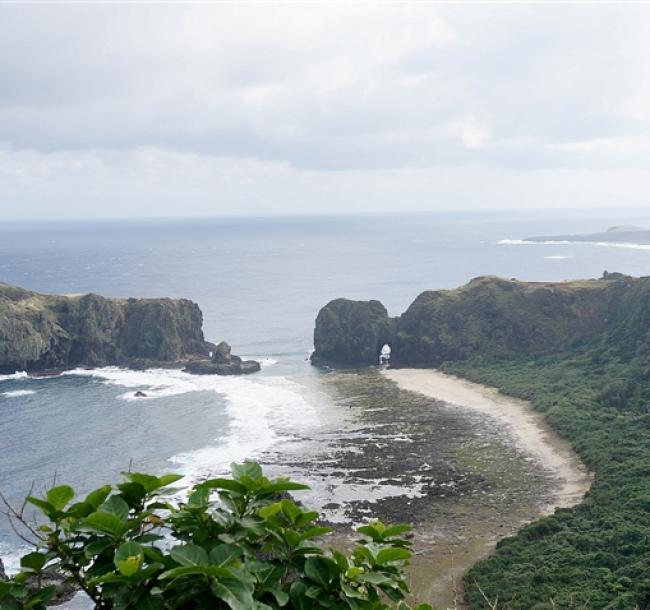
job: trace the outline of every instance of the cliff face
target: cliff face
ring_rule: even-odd
[[[93,294],[71,297],[39,294],[0,283],[0,372],[11,373],[17,370],[37,371],[51,369],[62,369],[78,366],[130,365],[158,363],[170,363],[207,355],[212,346],[204,340],[202,329],[202,313],[196,303],[183,299],[109,299]]]
[[[650,278],[633,278],[610,273],[614,279],[591,280],[556,283],[533,283],[489,277],[476,278],[465,286],[454,290],[427,291],[418,296],[401,318],[389,319],[380,303],[372,302],[373,315],[364,314],[371,304],[357,303],[352,307],[333,307],[334,301],[323,308],[316,319],[314,363],[324,359],[333,364],[364,365],[377,363],[380,347],[376,338],[381,334],[381,342],[388,342],[392,348],[392,364],[400,366],[435,367],[446,361],[465,360],[478,355],[494,358],[503,358],[514,355],[537,356],[589,344],[595,345],[605,340],[631,355],[637,355],[647,347],[650,336]],[[359,332],[368,326],[382,329],[382,333]]]

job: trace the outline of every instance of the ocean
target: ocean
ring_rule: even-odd
[[[522,244],[519,240],[532,235],[590,233],[618,224],[650,225],[650,218],[634,218],[611,211],[584,218],[578,212],[557,214],[491,213],[370,216],[293,217],[50,223],[6,223],[0,225],[0,281],[37,291],[68,294],[93,292],[112,297],[187,297],[197,302],[203,311],[205,337],[213,342],[228,340],[236,354],[263,361],[262,372],[245,378],[201,377],[168,370],[128,371],[115,368],[71,371],[57,377],[30,378],[20,373],[0,377],[0,490],[11,502],[17,502],[33,487],[37,494],[55,479],[83,491],[117,478],[126,468],[154,472],[171,471],[185,473],[188,482],[226,470],[230,462],[250,457],[261,459],[273,473],[288,472],[316,484],[311,500],[320,508],[337,505],[327,516],[333,521],[346,518],[345,503],[363,499],[370,513],[374,501],[402,494],[418,494],[417,485],[383,485],[359,474],[353,483],[326,467],[322,458],[347,439],[348,451],[364,451],[353,439],[362,436],[359,411],[351,408],[352,394],[343,399],[340,391],[325,379],[327,375],[309,364],[314,321],[320,307],[336,297],[382,300],[392,315],[400,314],[422,290],[455,287],[483,274],[530,280],[558,280],[601,276],[604,270],[640,275],[650,275],[650,249],[579,243]],[[14,570],[21,546],[5,522],[0,520],[0,557]],[[133,399],[136,389],[143,389],[149,398]]]

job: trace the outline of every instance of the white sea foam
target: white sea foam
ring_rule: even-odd
[[[28,376],[27,372],[23,371],[18,372],[18,370],[16,373],[10,374],[0,375],[0,381],[5,381],[21,379],[27,378]]]
[[[573,258],[573,256],[565,255],[548,255],[550,256],[545,256],[544,259],[553,260],[562,260],[569,259]]]
[[[515,239],[504,239],[496,241],[497,245],[589,245],[603,247],[610,247],[627,249],[646,250],[650,250],[650,244],[640,244],[628,242],[616,242],[594,241],[578,241],[556,240],[548,240],[538,241]]]
[[[91,370],[77,369],[64,374],[90,376],[102,379],[106,384],[127,387],[130,391],[119,396],[124,400],[137,402],[194,392],[213,391],[224,398],[229,419],[229,435],[225,438],[215,440],[215,445],[171,456],[170,461],[176,465],[178,471],[188,476],[188,483],[200,477],[227,473],[230,463],[248,458],[257,458],[281,440],[290,440],[293,429],[303,431],[305,419],[313,422],[317,419],[313,415],[314,407],[308,403],[298,390],[300,386],[283,377],[262,377],[255,379],[239,377],[211,375],[192,375],[178,370],[156,369],[134,371],[112,367]],[[143,398],[135,398],[134,393],[138,389],[147,395]],[[300,424],[297,429],[296,413],[300,414]]]
[[[336,472],[327,470],[328,454],[335,447],[336,452],[358,450],[357,446],[341,447],[341,439],[364,436],[358,428],[359,422],[347,406],[333,403],[329,397],[283,376],[240,377],[209,375],[191,375],[178,370],[158,369],[134,371],[110,367],[101,369],[69,371],[65,374],[93,376],[107,384],[129,388],[129,392],[120,395],[123,400],[142,401],[194,392],[214,391],[224,399],[228,419],[227,436],[216,439],[211,445],[177,454],[169,458],[174,470],[186,476],[179,486],[185,488],[204,478],[228,474],[230,463],[248,459],[262,459],[269,476],[288,475],[312,486],[311,492],[301,492],[300,498],[324,512],[329,520],[343,522],[348,520],[347,511],[349,504],[358,501],[375,502],[384,498],[398,496],[417,497],[423,494],[420,483],[411,487],[383,484],[378,481],[360,479],[353,481],[337,467]],[[395,438],[387,435],[385,441],[413,442],[406,434]],[[364,435],[384,439],[380,431],[374,430]],[[148,398],[134,398],[135,390],[146,392]],[[339,508],[322,508],[336,503]],[[331,468],[337,462],[332,455]]]
[[[31,395],[36,393],[36,391],[32,390],[17,390],[13,391],[9,391],[2,393],[2,395],[9,398],[16,397]]]
[[[0,541],[0,557],[2,560],[6,573],[10,576],[20,571],[20,558],[31,550],[23,543],[10,544]]]
[[[262,369],[267,368],[274,365],[278,363],[278,360],[270,357],[263,358],[257,357],[253,357],[252,359],[256,360],[259,362]],[[241,357],[245,360],[249,359],[251,358],[245,357]]]

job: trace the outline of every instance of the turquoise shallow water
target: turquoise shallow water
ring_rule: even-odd
[[[533,280],[553,280],[600,276],[604,269],[639,275],[650,274],[650,251],[583,244],[525,245],[498,243],[531,235],[590,232],[625,222],[650,225],[650,219],[624,218],[606,212],[598,219],[526,217],[519,215],[415,215],[411,216],[248,219],[55,224],[0,225],[0,280],[38,291],[66,293],[96,292],[108,296],[187,297],[197,301],[203,310],[205,335],[212,341],[229,340],[237,354],[266,360],[262,373],[248,379],[197,378],[161,371],[139,373],[111,370],[41,379],[0,377],[0,488],[10,499],[19,500],[34,482],[39,491],[55,476],[82,489],[113,479],[132,462],[138,470],[180,470],[197,477],[230,461],[272,450],[278,452],[300,426],[316,426],[331,416],[328,399],[317,382],[319,373],[305,361],[312,347],[313,321],[321,305],[338,296],[381,299],[393,315],[402,312],[422,289],[455,287],[475,276],[489,274]],[[11,557],[17,546],[5,523],[0,523],[0,555]],[[150,396],[148,400],[132,401],[132,393],[142,387]]]

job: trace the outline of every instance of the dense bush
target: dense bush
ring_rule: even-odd
[[[517,610],[546,610],[570,608],[592,610],[646,610],[650,608],[650,398],[650,385],[644,358],[622,359],[615,350],[584,349],[532,360],[512,360],[508,362],[478,361],[449,364],[447,370],[479,382],[496,386],[508,394],[530,400],[560,434],[571,440],[583,460],[595,473],[595,480],[584,502],[574,508],[557,510],[555,514],[531,524],[515,536],[501,541],[493,555],[472,568],[465,578],[466,594],[474,610],[489,607],[473,583],[478,582],[488,597],[499,595],[499,608]]]
[[[276,610],[282,608],[300,610],[324,608],[332,610],[410,610],[405,601],[409,591],[402,572],[410,557],[409,542],[401,536],[411,528],[403,525],[388,527],[376,521],[357,529],[365,538],[347,555],[335,550],[327,551],[313,541],[330,530],[317,525],[318,513],[309,511],[290,499],[287,493],[307,488],[282,477],[270,481],[255,462],[232,466],[233,479],[212,479],[194,486],[185,501],[176,502],[171,498],[180,491],[169,488],[181,477],[175,475],[155,476],[128,472],[124,481],[114,487],[107,485],[88,494],[83,500],[74,502],[75,492],[66,484],[51,488],[43,498],[29,497],[26,501],[37,507],[48,520],[40,525],[27,523],[21,511],[14,511],[13,517],[36,538],[36,549],[22,558],[20,573],[7,582],[0,582],[0,606],[3,610],[42,609],[57,595],[57,585],[45,585],[45,576],[54,571],[87,593],[98,609],[142,610],[187,609]],[[430,610],[430,606],[420,605],[417,610]]]

